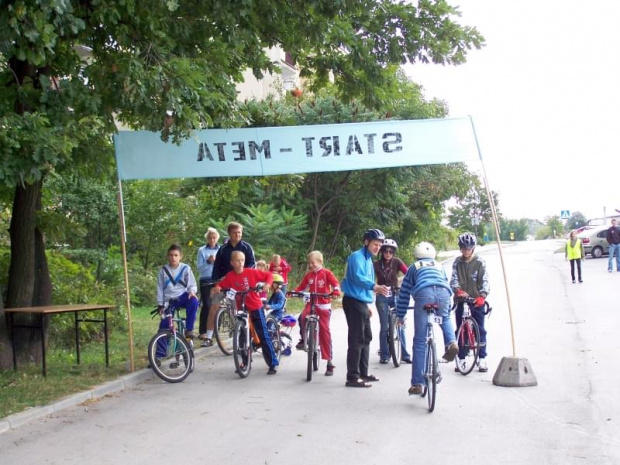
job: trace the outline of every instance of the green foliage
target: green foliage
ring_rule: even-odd
[[[122,303],[117,300],[116,293],[114,289],[96,281],[91,270],[87,267],[69,260],[62,253],[49,251],[47,255],[53,287],[54,305],[72,304],[103,303]],[[70,314],[54,315],[53,323],[50,327],[50,333],[59,344],[65,343],[68,347],[74,344],[74,316]],[[96,323],[82,323],[79,327],[82,340],[87,341],[94,337],[102,337],[103,325]],[[124,325],[124,315],[118,312],[110,312],[109,317],[110,326],[116,327]],[[80,317],[101,319],[101,312],[86,312]]]
[[[586,225],[587,219],[583,213],[577,211],[572,213],[570,218],[566,221],[565,230],[569,231]]]
[[[479,178],[472,173],[468,173],[468,178],[469,188],[464,196],[455,196],[457,202],[456,206],[449,209],[450,212],[448,217],[449,225],[460,232],[472,231],[481,240],[483,239],[487,230],[492,228],[492,212],[487,193]],[[501,214],[498,207],[498,196],[496,192],[493,192],[493,198],[498,217],[501,223]],[[487,226],[491,224],[490,228]]]
[[[536,239],[543,239],[563,237],[564,226],[558,215],[553,216],[545,217],[545,225],[536,232]]]

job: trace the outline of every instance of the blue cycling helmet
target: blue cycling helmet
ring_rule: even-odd
[[[297,321],[295,317],[293,315],[287,314],[282,317],[281,324],[286,327],[293,327],[295,326]]]
[[[369,229],[364,233],[363,240],[366,241],[379,240],[383,241],[385,240],[385,236],[383,232],[381,230],[377,229]]]
[[[461,248],[470,249],[475,247],[477,242],[476,237],[474,234],[470,233],[462,233],[458,238],[458,242],[459,248]]]

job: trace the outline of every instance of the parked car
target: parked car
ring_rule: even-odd
[[[606,239],[607,230],[610,228],[606,226],[604,227],[599,227],[592,229],[588,229],[580,233],[578,236],[582,241],[585,253],[590,255],[594,258],[599,258],[605,254],[608,254],[609,245]]]

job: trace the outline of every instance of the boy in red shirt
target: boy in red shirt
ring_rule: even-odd
[[[295,288],[295,292],[303,292],[306,288],[310,292],[317,293],[332,294],[336,296],[340,295],[339,288],[339,283],[337,279],[331,271],[323,267],[323,254],[319,251],[314,251],[309,253],[307,257],[308,263],[308,272],[304,277],[299,285]],[[319,318],[319,341],[321,349],[321,358],[327,361],[327,365],[326,376],[332,376],[335,367],[332,363],[332,357],[333,359],[330,327],[331,305],[330,298],[321,297],[317,297],[315,303],[315,310]],[[299,319],[302,339],[304,335],[304,326],[305,320],[310,311],[310,304],[308,301]],[[303,338],[297,346],[298,349],[303,349]]]
[[[264,282],[264,289],[268,291],[273,281],[273,277],[271,273],[250,268],[244,268],[245,260],[245,255],[240,251],[233,251],[231,255],[231,263],[233,270],[227,273],[223,279],[210,291],[214,295],[220,292],[222,288],[243,291],[256,287],[257,283]],[[266,361],[270,359],[268,375],[277,374],[278,360],[276,356],[272,341],[267,330],[266,320],[261,299],[258,292],[252,291],[246,295],[246,307],[255,330],[261,342],[261,347]]]

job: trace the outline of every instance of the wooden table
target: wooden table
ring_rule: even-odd
[[[77,358],[77,363],[80,364],[80,352],[79,323],[88,322],[103,323],[104,327],[105,352],[106,366],[109,366],[108,328],[107,319],[107,314],[108,310],[115,308],[115,305],[103,304],[91,304],[87,305],[68,305],[42,306],[15,308],[6,308],[4,310],[9,316],[13,354],[13,360],[14,370],[17,370],[17,364],[15,344],[15,328],[40,329],[42,352],[42,367],[43,375],[47,376],[46,357],[46,349],[44,329],[44,318],[51,316],[49,315],[70,312],[74,313],[75,319],[75,334]],[[14,324],[14,314],[40,314],[39,325]],[[78,318],[78,312],[93,311],[95,310],[103,310],[103,319]]]

